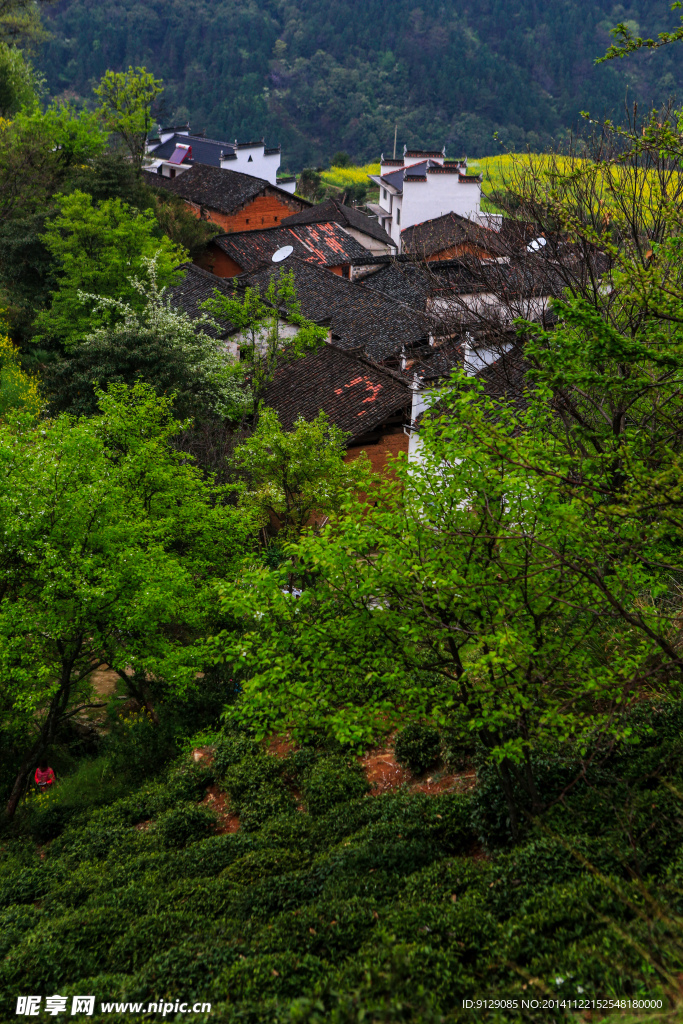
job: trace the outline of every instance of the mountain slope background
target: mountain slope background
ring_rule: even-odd
[[[622,20],[647,37],[673,27],[677,19],[667,0],[636,0],[627,6],[591,0],[446,0],[420,4],[409,0],[117,0],[60,0],[47,13],[52,38],[45,46],[40,61],[52,94],[84,99],[105,70],[143,64],[165,82],[164,104],[158,116],[165,123],[191,121],[192,129],[242,141],[265,134],[267,144],[283,143],[283,170],[324,163],[340,148],[360,163],[392,150],[395,123],[400,144],[446,147],[449,155],[488,155],[527,147],[539,151],[561,141],[586,109],[596,116],[624,116],[624,102],[659,103],[683,91],[683,50],[675,46],[595,67],[594,61],[611,44],[609,29]]]

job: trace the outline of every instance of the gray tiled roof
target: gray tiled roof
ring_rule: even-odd
[[[422,313],[369,288],[336,275],[328,270],[300,260],[293,256],[280,264],[271,264],[252,274],[245,274],[239,279],[241,284],[260,287],[263,292],[271,279],[286,271],[292,270],[298,299],[304,316],[318,322],[329,322],[333,337],[340,348],[359,351],[375,362],[396,361],[404,346],[406,351],[422,348],[428,344],[429,326],[427,319]]]
[[[360,356],[349,354],[332,345],[324,344],[316,351],[302,358],[282,363],[278,368],[264,395],[265,404],[277,410],[284,428],[291,429],[299,415],[311,422],[321,410],[326,413],[331,423],[350,434],[349,443],[376,429],[388,418],[404,410],[408,417],[413,395],[406,381]]]
[[[272,185],[268,181],[235,171],[195,163],[190,169],[170,179],[155,172],[145,171],[145,180],[148,185],[171,192],[185,200],[227,214],[232,213],[257,196],[264,194],[274,194],[283,197],[291,207],[292,203],[299,205],[301,209],[310,207],[308,202]]]
[[[262,230],[239,232],[218,236],[213,242],[239,265],[244,272],[251,272],[270,262],[273,254],[283,246],[292,245],[296,256],[303,260],[325,266],[336,266],[351,265],[358,261],[362,262],[371,254],[358,241],[343,230],[338,224],[329,222],[276,227]]]
[[[330,198],[306,210],[283,219],[282,224],[287,225],[310,224],[328,221],[333,221],[345,227],[349,227],[366,234],[390,246],[395,247],[395,243],[379,224],[377,220],[369,217],[353,207],[347,206],[334,198]]]
[[[152,154],[154,158],[167,159],[171,156],[177,145],[190,145],[192,149],[192,160],[200,164],[213,166],[219,168],[221,155],[234,154],[235,144],[225,141],[210,139],[201,136],[181,134],[177,133],[169,139],[154,148]]]
[[[201,308],[201,304],[213,297],[216,289],[226,295],[232,296],[233,291],[232,284],[192,264],[186,264],[181,268],[184,272],[184,277],[179,283],[168,290],[171,307],[184,312],[194,320],[209,314]],[[206,327],[202,328],[206,334],[215,337],[227,337],[236,330],[231,321],[211,316],[219,326],[218,332]]]
[[[418,223],[405,229],[401,232],[403,252],[423,256],[429,256],[459,243],[470,242],[496,255],[503,253],[498,232],[485,228],[466,218],[451,212],[438,217]]]

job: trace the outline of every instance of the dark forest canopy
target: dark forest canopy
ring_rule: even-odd
[[[611,43],[610,28],[623,21],[636,33],[654,35],[673,26],[669,0],[635,0],[626,6],[601,0],[451,0],[419,6],[411,0],[324,0],[120,0],[113,5],[94,0],[62,0],[49,10],[48,24],[54,38],[45,45],[42,63],[51,93],[85,97],[105,70],[143,64],[166,83],[162,120],[191,121],[194,129],[242,140],[265,134],[268,144],[282,142],[288,169],[327,161],[340,147],[362,162],[392,147],[395,123],[401,141],[429,146],[447,144],[449,152],[481,156],[513,149],[543,150],[575,124],[582,109],[597,115],[620,114],[627,96],[646,105],[680,93],[683,77],[676,49],[638,54],[627,62],[593,65]]]

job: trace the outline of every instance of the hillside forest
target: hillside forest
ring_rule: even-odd
[[[432,148],[446,144],[449,156],[482,156],[529,149],[538,153],[563,141],[579,121],[581,110],[622,120],[625,103],[656,104],[681,94],[683,75],[674,51],[640,52],[628,60],[594,65],[611,42],[610,29],[625,22],[634,34],[649,37],[670,28],[670,0],[634,0],[620,5],[608,0],[463,0],[440,0],[435,4],[377,0],[329,0],[119,0],[114,9],[95,0],[59,0],[45,12],[51,37],[42,48],[41,64],[50,94],[84,100],[106,70],[144,65],[167,85],[157,118],[166,123],[186,122],[215,138],[244,141],[265,135],[267,145],[283,144],[283,170],[298,172],[303,166],[325,166],[339,149],[361,164],[392,150],[395,125],[402,144]]]
[[[662,85],[659,105],[619,124],[598,122],[568,151],[507,156],[489,175],[512,236],[535,239],[493,265],[507,278],[534,273],[554,285],[546,319],[509,318],[502,287],[503,347],[523,366],[515,392],[489,390],[459,365],[436,385],[419,423],[419,459],[398,456],[376,475],[365,452],[350,459],[346,434],[321,412],[286,428],[263,398],[276,370],[323,350],[329,326],[306,317],[287,266],[266,288],[219,289],[191,315],[171,298],[218,229],[192,216],[179,198],[144,184],[143,145],[165,91],[156,64],[121,69],[110,53],[125,16],[89,47],[78,95],[50,99],[43,86],[67,37],[45,40],[46,13],[27,0],[0,2],[0,1020],[186,1021],[213,1024],[487,1024],[679,1022],[683,1014],[683,117]],[[606,62],[666,77],[683,44],[674,16],[655,48],[625,26]],[[278,58],[297,67],[298,32],[314,31],[322,7],[297,29],[298,7],[271,6],[274,40],[253,31],[254,52],[269,53],[292,19]],[[51,25],[73,16],[86,33],[103,24],[100,8],[57,3]],[[357,15],[376,12],[372,46],[403,46],[370,2]],[[442,46],[432,16],[415,7],[407,21]],[[457,272],[483,273],[477,249],[455,260]],[[144,38],[147,5],[123,5]],[[220,336],[226,321],[240,336],[239,359]],[[257,7],[225,8],[252,28]],[[353,26],[345,40],[348,59],[362,61]],[[496,310],[478,328],[500,342]],[[458,319],[444,322],[438,342],[464,330]],[[249,82],[248,53],[235,81]]]

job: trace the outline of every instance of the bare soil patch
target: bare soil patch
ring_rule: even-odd
[[[206,797],[201,801],[202,805],[209,807],[216,815],[218,819],[218,826],[216,830],[216,834],[226,834],[238,831],[240,824],[239,818],[237,814],[230,811],[229,804],[229,798],[215,783],[207,788]]]

